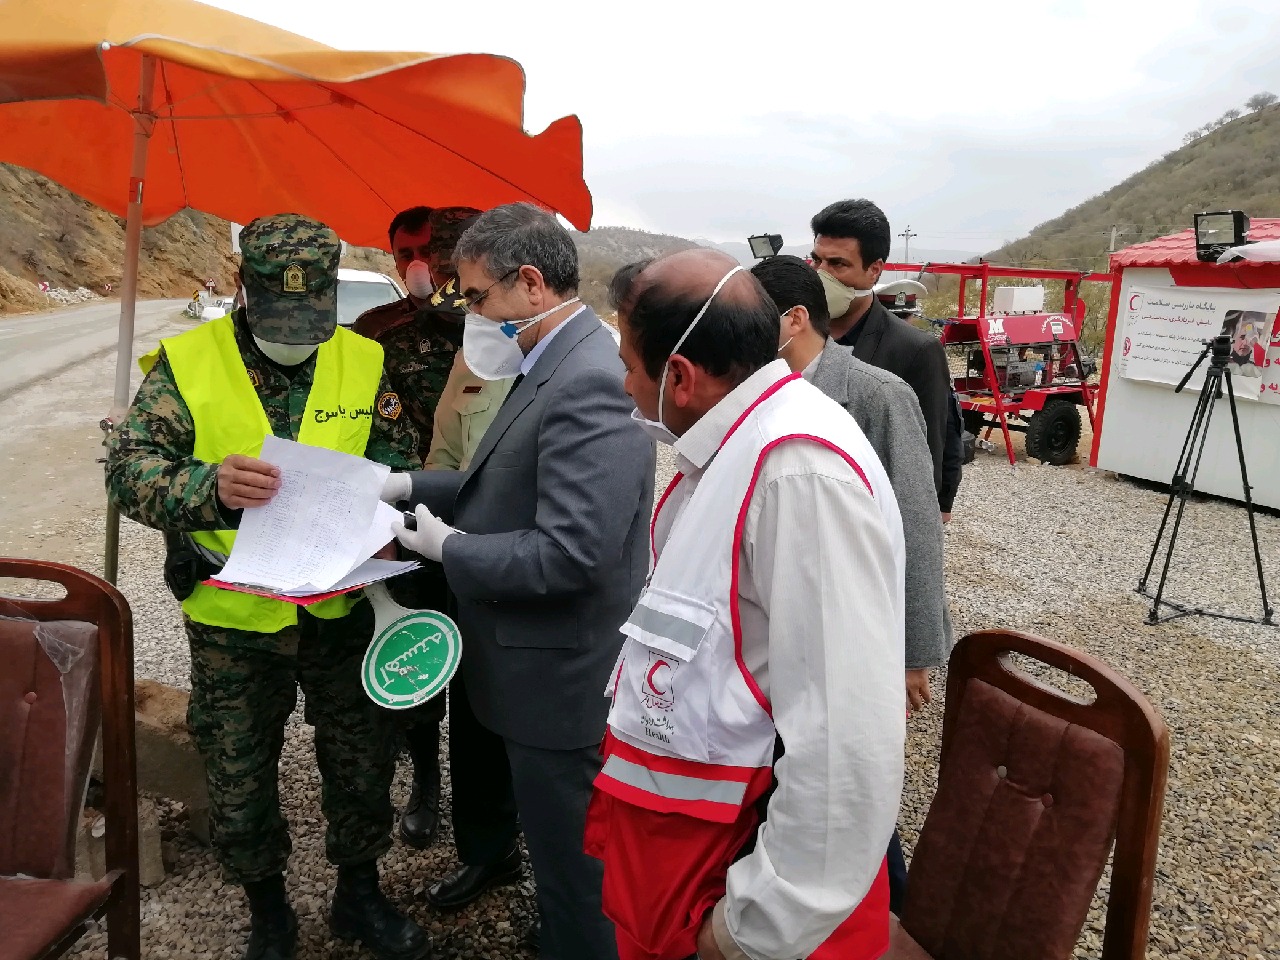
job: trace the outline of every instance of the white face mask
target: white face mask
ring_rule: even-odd
[[[731,277],[745,268],[738,264],[721,278],[688,327],[675,344],[663,365],[660,382],[658,400],[658,421],[653,421],[646,418],[637,409],[632,416],[634,421],[638,423],[644,431],[656,441],[670,445],[674,444],[678,438],[662,421],[662,411],[664,395],[670,357],[676,354],[705,314],[716,296]]]
[[[575,297],[524,321],[497,321],[469,311],[464,325],[463,354],[467,365],[478,377],[491,381],[513,378],[519,373],[525,354],[518,341],[519,334],[567,305],[579,301]]]
[[[405,274],[405,284],[410,296],[418,300],[426,300],[435,290],[429,266],[423,261],[415,260],[408,265]]]
[[[864,290],[851,287],[845,285],[824,270],[819,270],[818,274],[823,285],[830,317],[834,321],[847,313],[855,299],[872,296],[873,291],[869,289]]]
[[[281,344],[263,340],[254,335],[254,341],[263,354],[275,363],[284,366],[295,366],[309,359],[318,348],[319,344]]]
[[[631,418],[642,430],[649,437],[656,442],[668,445],[674,445],[679,438],[660,422],[650,420],[644,417],[637,408],[632,411]]]

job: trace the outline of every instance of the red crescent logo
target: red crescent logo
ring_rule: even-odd
[[[1133,305],[1135,301],[1140,299],[1141,295],[1137,294],[1133,294],[1130,298],[1129,305],[1129,310],[1133,311],[1137,308]]]
[[[654,693],[658,695],[665,695],[667,691],[657,687],[655,681],[655,675],[661,667],[670,670],[670,666],[665,660],[659,659],[652,666],[646,675],[645,682]]]

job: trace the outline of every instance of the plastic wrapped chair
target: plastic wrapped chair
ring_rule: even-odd
[[[113,586],[78,569],[56,563],[0,558],[0,576],[57,583],[67,591],[61,600],[0,597],[0,956],[6,960],[32,960],[63,955],[83,934],[89,922],[106,917],[110,959],[139,960],[140,950],[132,615],[126,600]],[[102,729],[106,875],[99,881],[75,880],[75,846],[99,725]]]

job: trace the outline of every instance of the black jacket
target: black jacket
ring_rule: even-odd
[[[952,392],[949,396],[949,417],[948,430],[944,447],[943,484],[938,493],[939,505],[942,512],[950,514],[962,477],[964,454],[963,426],[961,409],[956,395]]]
[[[856,357],[870,364],[892,372],[907,382],[917,396],[926,425],[928,443],[934,466],[934,486],[941,502],[945,486],[943,476],[944,451],[949,428],[951,382],[948,364],[941,343],[931,335],[894,316],[874,297],[872,305],[859,323],[837,342],[852,346]]]

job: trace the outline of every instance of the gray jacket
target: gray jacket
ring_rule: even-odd
[[[913,669],[939,666],[948,659],[953,641],[945,591],[943,563],[943,532],[924,420],[915,392],[900,377],[855,358],[850,349],[828,338],[811,376],[813,385],[852,414],[881,461],[893,487],[902,519],[906,558],[906,668]]]
[[[446,540],[442,559],[449,586],[457,597],[463,644],[461,673],[470,705],[481,724],[509,740],[544,749],[576,749],[601,741],[609,702],[603,694],[623,641],[619,629],[633,610],[647,574],[655,463],[654,444],[631,419],[633,404],[622,388],[624,373],[615,341],[589,308],[560,329],[524,379],[513,389],[484,435],[466,472],[434,471],[413,474],[413,500],[466,533]]]

